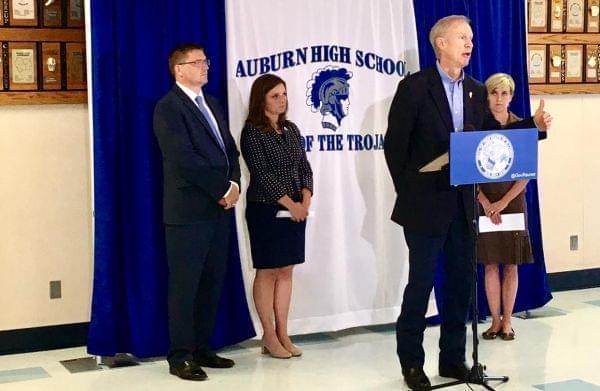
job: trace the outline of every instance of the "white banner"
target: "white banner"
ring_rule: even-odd
[[[309,217],[306,240],[306,262],[294,268],[294,284],[289,326],[291,334],[338,330],[356,326],[394,322],[399,313],[403,290],[408,277],[408,253],[401,228],[390,221],[395,195],[383,154],[383,145],[389,107],[399,81],[405,76],[418,70],[417,38],[412,1],[318,0],[289,1],[273,0],[228,0],[227,5],[227,36],[229,109],[231,130],[238,141],[247,113],[250,87],[255,78],[265,73],[274,73],[286,81],[289,103],[288,118],[299,126],[314,173],[313,217]],[[245,205],[240,203],[237,212],[241,259],[250,307],[254,311],[251,292],[254,275],[244,214]],[[250,180],[244,166],[242,180],[245,188]],[[437,312],[431,302],[429,314]],[[260,327],[257,317],[253,314],[258,331]]]

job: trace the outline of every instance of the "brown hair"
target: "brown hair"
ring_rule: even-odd
[[[265,114],[265,103],[267,93],[281,83],[287,88],[285,81],[276,75],[270,74],[264,74],[255,80],[252,85],[250,95],[248,115],[246,119],[246,123],[249,123],[265,131],[271,130],[272,126],[268,118]],[[283,127],[286,121],[286,117],[287,107],[285,113],[280,114],[277,123],[278,127]]]
[[[168,59],[169,66],[169,70],[174,77],[175,75],[174,67],[186,59],[188,53],[194,50],[202,50],[206,54],[203,47],[197,44],[191,43],[178,44],[169,54],[169,61]]]

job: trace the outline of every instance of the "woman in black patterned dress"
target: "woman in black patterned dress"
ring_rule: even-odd
[[[286,119],[287,105],[286,83],[280,78],[271,74],[265,74],[256,79],[252,86],[249,105],[249,113],[241,135],[241,151],[250,172],[250,183],[246,194],[247,202],[246,217],[250,240],[253,265],[256,269],[253,291],[254,302],[263,328],[263,352],[277,358],[288,358],[301,355],[302,351],[292,343],[288,335],[287,324],[292,288],[292,274],[294,265],[304,263],[305,228],[313,191],[312,171],[303,148],[298,126]],[[288,212],[288,217],[281,217],[282,212]]]

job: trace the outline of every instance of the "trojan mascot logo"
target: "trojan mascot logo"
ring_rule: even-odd
[[[350,86],[348,80],[353,76],[349,71],[344,68],[326,67],[313,74],[313,78],[307,83],[308,87],[307,94],[307,104],[314,113],[319,112],[322,116],[321,123],[322,127],[336,131],[344,117],[348,115],[350,105],[349,94]]]

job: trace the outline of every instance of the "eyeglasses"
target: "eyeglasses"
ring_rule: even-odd
[[[192,61],[179,63],[176,65],[181,65],[190,64],[194,66],[199,67],[203,65],[205,65],[208,67],[210,67],[210,61],[207,57],[206,59],[200,59]]]

